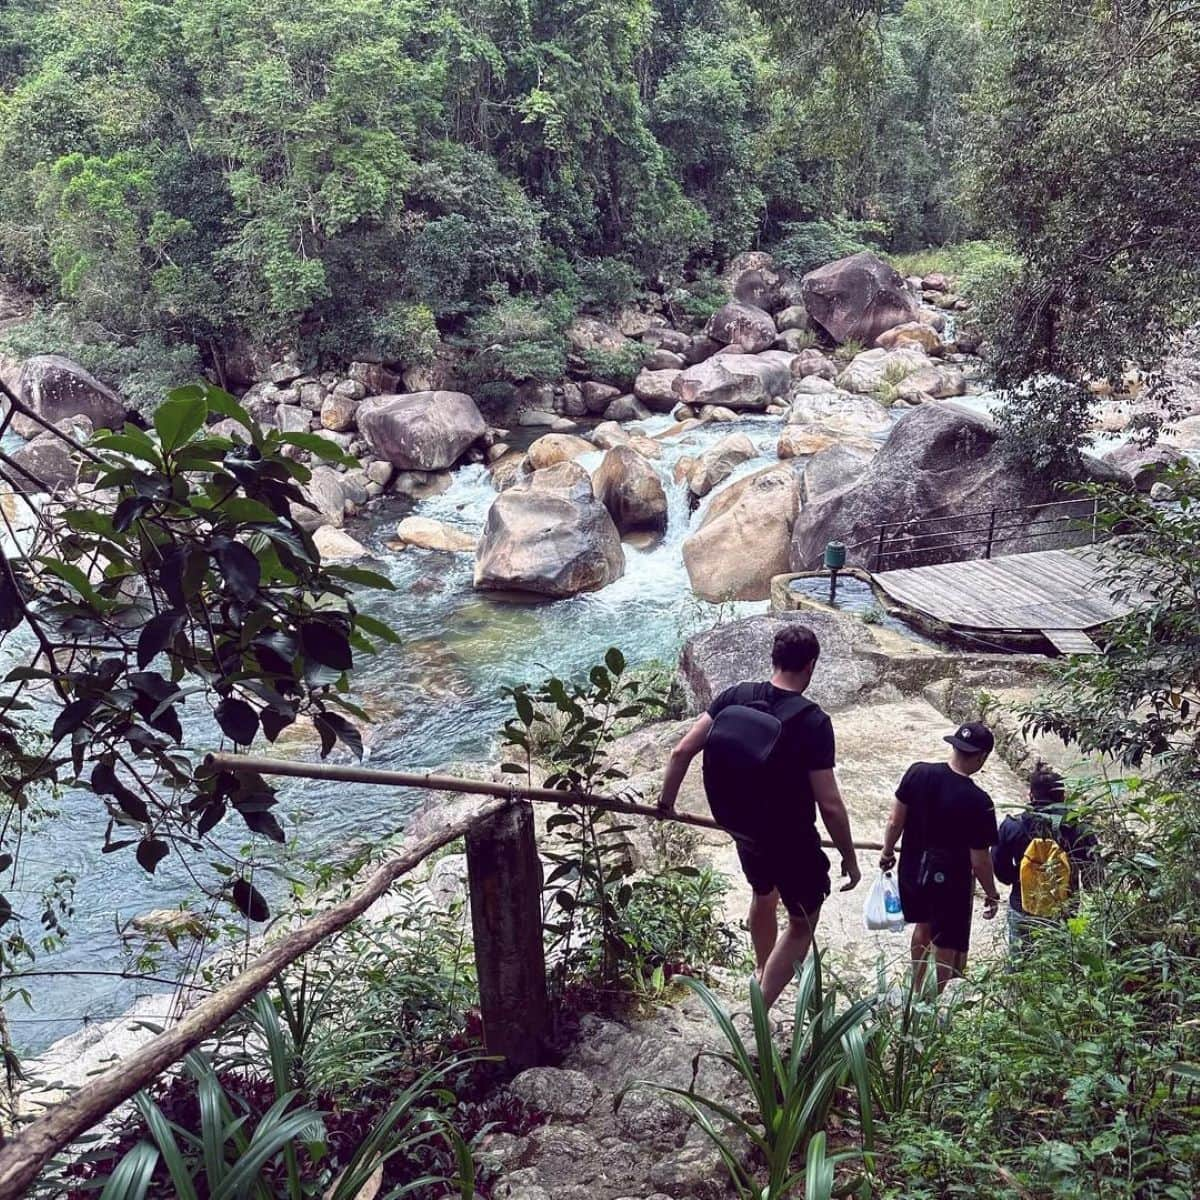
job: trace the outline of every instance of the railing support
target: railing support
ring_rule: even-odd
[[[990,560],[993,543],[997,516],[997,509],[993,508],[990,514],[984,558]]]
[[[517,1070],[546,1063],[551,1027],[542,931],[542,870],[536,842],[532,807],[527,801],[513,804],[473,826],[465,837],[473,934],[485,1047],[489,1053],[502,1056]]]

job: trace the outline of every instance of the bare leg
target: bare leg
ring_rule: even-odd
[[[790,916],[787,928],[782,938],[778,941],[763,970],[761,984],[764,999],[769,1007],[773,1004],[789,981],[793,978],[795,967],[805,959],[812,944],[813,935],[820,911],[819,905],[814,911],[806,915]]]
[[[941,993],[950,979],[961,976],[965,970],[967,956],[966,952],[936,947],[938,983],[938,992]]]
[[[756,966],[755,974],[761,985],[764,969],[778,938],[778,913],[779,896],[777,891],[773,890],[765,895],[753,894],[749,910],[748,925],[755,954]]]
[[[931,941],[931,925],[927,923],[915,923],[913,928],[911,939],[911,952],[913,971],[913,990],[916,995],[922,995]]]

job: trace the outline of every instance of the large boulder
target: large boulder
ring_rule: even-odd
[[[711,315],[705,330],[707,336],[717,342],[736,347],[747,353],[756,353],[767,349],[773,345],[778,333],[773,320],[769,313],[752,305],[734,301],[723,306]]]
[[[803,277],[801,288],[804,304],[812,320],[823,329],[839,344],[854,339],[870,347],[886,329],[918,320],[919,305],[896,270],[868,250],[817,268]]]
[[[301,488],[309,504],[301,505],[293,502],[291,509],[293,517],[302,527],[311,532],[322,526],[331,525],[340,528],[344,522],[346,497],[341,475],[329,466],[320,465],[312,469],[311,479]]]
[[[856,443],[841,443],[822,450],[813,455],[805,464],[801,481],[801,500],[803,504],[811,504],[828,494],[854,483],[864,472],[877,451],[876,446],[866,446]]]
[[[670,413],[679,401],[673,386],[682,371],[677,367],[656,370],[644,369],[639,372],[634,382],[634,393],[638,400],[653,412]]]
[[[118,395],[69,358],[52,353],[28,358],[22,366],[16,391],[21,402],[50,424],[80,416],[86,417],[94,428],[121,429],[126,417],[126,406]],[[11,424],[14,431],[28,439],[44,432],[44,426],[18,413]]]
[[[788,368],[778,361],[761,355],[739,354],[720,354],[688,368],[679,374],[673,385],[677,398],[687,404],[723,406],[733,409],[763,410],[773,400],[786,395],[791,378]]]
[[[94,431],[91,422],[85,415],[56,421],[55,425],[58,432],[43,431],[13,452],[11,457],[24,471],[11,471],[12,483],[17,490],[26,493],[55,492],[71,487],[77,482],[81,466],[87,464],[66,438],[79,443],[86,443]]]
[[[683,558],[694,593],[714,603],[729,600],[763,600],[769,597],[771,578],[788,570],[791,533],[799,505],[798,477],[790,465],[780,464],[761,470],[733,483],[714,495],[698,530],[683,541]]]
[[[1171,467],[1184,460],[1185,456],[1182,452],[1168,445],[1141,446],[1134,442],[1129,442],[1105,454],[1104,461],[1124,472],[1138,491],[1148,493],[1156,482],[1160,481]]]
[[[1020,516],[1028,508],[1064,499],[1052,476],[1021,472],[1002,454],[994,424],[987,418],[952,402],[914,408],[903,416],[858,480],[806,506],[795,523],[792,550],[793,570],[811,569],[820,563],[826,543],[835,539],[848,545],[850,563],[873,567],[872,555],[881,523],[913,522],[940,517],[960,518],[954,527],[969,530],[981,522],[961,520],[966,513],[995,508],[1017,511],[1006,517],[1004,539],[997,553],[1014,553],[1073,544],[1079,537],[1068,527],[1058,532],[1045,524],[1050,517],[1075,515],[1078,506],[1041,508]],[[886,561],[883,566],[911,566],[979,552],[982,534],[965,532],[950,545],[941,538],[938,549],[906,553],[902,561]],[[1085,479],[1117,481],[1120,473],[1098,460],[1086,457],[1081,475]]]
[[[855,356],[837,377],[837,385],[844,390],[861,394],[872,394],[886,384],[897,385],[910,376],[926,369],[937,369],[922,349],[909,346],[892,350],[876,349],[865,351]]]
[[[694,711],[703,711],[722,690],[742,681],[769,679],[771,675],[771,650],[775,634],[788,623],[807,625],[816,634],[821,651],[807,695],[828,711],[844,710],[862,701],[880,682],[883,661],[868,626],[855,617],[813,610],[755,617],[724,623],[691,637],[684,646],[678,672],[684,691]]]
[[[645,530],[660,532],[667,528],[668,504],[666,495],[657,471],[634,446],[619,445],[607,451],[600,465],[591,478],[596,499],[606,507],[621,534]]]
[[[535,440],[529,447],[527,454],[529,468],[532,472],[561,462],[573,460],[584,454],[593,452],[595,448],[590,442],[571,434],[550,433]]]
[[[470,446],[485,435],[487,426],[472,398],[461,392],[435,391],[374,397],[365,400],[357,407],[356,418],[360,433],[376,455],[402,470],[437,471],[452,467]]]
[[[745,434],[738,433],[727,436],[699,456],[688,477],[688,487],[695,496],[705,496],[728,477],[736,467],[753,458],[757,452],[754,445]]]
[[[586,473],[576,463],[564,463],[548,469],[560,476],[548,487],[542,470],[499,495],[490,508],[477,553],[474,582],[478,589],[524,592],[553,597],[563,597],[599,589],[619,578],[624,573],[624,559],[619,533],[606,508],[594,498]]]
[[[882,403],[870,397],[835,391],[831,393],[809,394],[793,394],[788,420],[789,425],[817,426],[852,437],[867,437],[888,431],[894,423],[888,409]]]

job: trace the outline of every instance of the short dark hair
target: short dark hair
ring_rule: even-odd
[[[1035,766],[1030,779],[1030,795],[1034,802],[1039,804],[1060,803],[1065,799],[1065,783],[1063,777],[1046,763],[1039,760]]]
[[[794,672],[802,670],[818,659],[820,651],[818,640],[812,630],[806,626],[797,622],[787,624],[776,633],[772,649],[772,663],[775,668],[783,671]]]

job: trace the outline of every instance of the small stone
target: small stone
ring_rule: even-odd
[[[310,411],[302,407],[282,404],[276,408],[275,419],[278,428],[285,433],[310,432],[312,417]]]
[[[581,388],[573,382],[565,382],[560,385],[557,401],[557,407],[564,416],[572,418],[579,418],[587,416],[589,411],[582,394]]]
[[[568,433],[573,431],[578,428],[577,423],[566,417],[556,417],[550,424],[550,428],[553,432],[564,433]]]
[[[661,348],[653,351],[643,360],[643,368],[648,371],[671,370],[682,370],[686,364],[684,357],[680,354]]]
[[[488,449],[486,453],[486,461],[490,464],[494,463],[506,455],[511,452],[511,448],[507,443],[500,441],[495,441]]]
[[[393,465],[385,460],[377,459],[367,464],[365,469],[368,479],[382,488],[386,488],[396,473]]]
[[[311,382],[301,385],[299,394],[300,404],[314,412],[320,411],[326,395],[326,388],[318,382]]]
[[[605,410],[603,416],[606,421],[626,421],[647,419],[651,414],[632,394],[620,396],[611,402]]]
[[[360,381],[353,379],[345,379],[336,383],[332,389],[335,394],[355,400],[363,399],[366,395],[366,388]]]
[[[341,561],[358,559],[367,555],[367,548],[344,531],[329,525],[322,525],[313,534],[313,542],[323,561]]]
[[[392,483],[393,491],[414,499],[425,499],[445,492],[452,486],[453,480],[448,471],[403,471],[395,473]]]
[[[278,385],[290,383],[300,376],[301,372],[295,361],[291,360],[281,360],[271,364],[269,371],[271,381]]]
[[[342,433],[354,427],[355,412],[358,406],[358,401],[344,394],[333,392],[324,397],[320,407],[320,423],[326,429]]]
[[[518,416],[517,422],[519,426],[528,428],[545,427],[553,427],[559,419],[553,412],[541,409],[527,409]]]
[[[423,549],[450,552],[474,552],[478,542],[478,537],[458,528],[433,519],[418,517],[409,517],[399,522],[396,532],[399,539],[406,544]]]
[[[700,420],[708,422],[727,422],[739,420],[738,414],[728,407],[708,405],[701,408],[700,413]]]
[[[1151,499],[1158,502],[1169,502],[1175,500],[1176,496],[1174,489],[1165,483],[1161,482],[1156,482],[1151,486],[1149,494]]]

